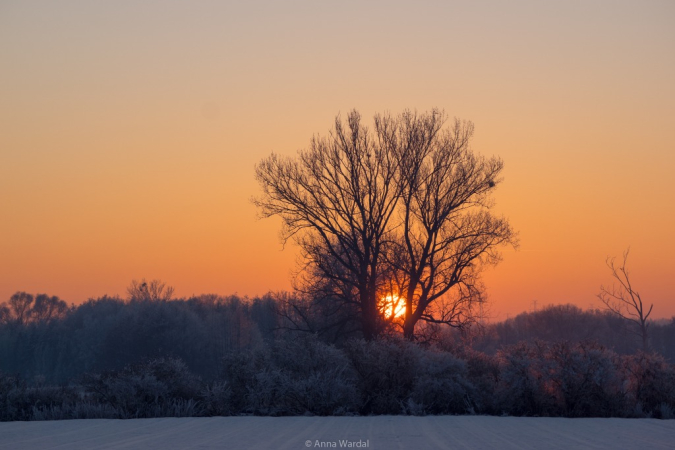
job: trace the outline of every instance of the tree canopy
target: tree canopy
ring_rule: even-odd
[[[498,247],[507,244],[516,245],[517,237],[507,220],[492,213],[491,194],[500,182],[503,163],[498,157],[484,158],[469,147],[474,128],[471,123],[455,120],[448,127],[446,114],[435,109],[424,113],[407,111],[397,116],[375,115],[373,129],[365,127],[357,110],[350,112],[345,123],[338,116],[328,136],[313,136],[308,148],[299,151],[296,157],[285,157],[274,153],[256,165],[256,177],[264,193],[254,200],[263,217],[280,216],[283,223],[282,236],[285,241],[292,239],[301,247],[304,265],[300,285],[308,292],[320,293],[356,311],[365,338],[373,338],[392,323],[398,322],[407,338],[413,339],[415,326],[420,320],[458,326],[473,320],[476,303],[484,301],[479,275],[482,267],[499,261]],[[396,308],[404,305],[404,313],[395,313]]]

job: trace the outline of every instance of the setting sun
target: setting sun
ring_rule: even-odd
[[[403,317],[405,313],[405,303],[404,299],[395,294],[391,294],[384,297],[381,302],[381,309],[386,318],[396,318]]]

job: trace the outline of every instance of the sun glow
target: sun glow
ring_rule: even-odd
[[[382,298],[381,303],[381,309],[386,318],[397,318],[405,316],[405,303],[404,299],[395,294],[391,294]]]

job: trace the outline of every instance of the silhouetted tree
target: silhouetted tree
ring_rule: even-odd
[[[381,328],[381,317],[378,310],[379,292],[382,282],[382,255],[394,225],[392,219],[402,189],[396,179],[400,159],[366,128],[362,126],[360,113],[353,111],[348,115],[346,127],[337,116],[333,130],[328,137],[313,137],[309,149],[299,151],[297,158],[288,158],[273,154],[256,165],[256,176],[265,194],[253,202],[261,209],[263,217],[280,216],[283,221],[282,237],[284,241],[294,238],[302,249],[305,261],[324,278],[331,281],[338,287],[333,294],[345,302],[356,303],[360,309],[363,334],[368,340],[377,335]]]
[[[145,301],[152,301],[169,300],[173,297],[174,288],[170,286],[167,286],[165,282],[156,279],[149,282],[147,282],[144,277],[140,282],[133,280],[127,290],[129,300]]]
[[[68,309],[66,302],[60,299],[56,296],[49,296],[45,294],[38,294],[35,298],[34,304],[30,313],[31,320],[35,322],[48,322],[52,320],[59,319],[64,317]]]
[[[500,181],[499,176],[503,168],[502,160],[494,157],[488,159],[476,154],[469,148],[474,126],[469,122],[456,121],[450,129],[442,129],[447,117],[435,110],[428,114],[418,115],[408,112],[395,119],[387,117],[376,123],[389,146],[400,149],[402,165],[400,169],[403,192],[401,197],[402,223],[401,232],[398,237],[395,264],[403,273],[406,311],[404,325],[404,336],[413,339],[415,326],[418,320],[460,326],[473,320],[476,303],[483,302],[483,291],[478,274],[484,265],[497,263],[500,257],[496,249],[503,244],[516,244],[516,235],[506,219],[494,216],[490,211],[492,204],[490,195]]]
[[[351,111],[345,127],[338,116],[329,137],[313,137],[308,150],[301,150],[296,158],[286,158],[273,154],[256,165],[256,177],[263,190],[263,196],[253,201],[261,210],[263,217],[278,216],[283,220],[282,236],[285,242],[292,238],[300,245],[305,266],[302,286],[306,292],[355,306],[359,312],[364,337],[370,339],[382,331],[395,315],[386,311],[400,298],[406,303],[404,334],[412,340],[415,325],[419,320],[456,325],[469,321],[473,304],[483,300],[479,276],[481,265],[498,262],[496,248],[503,244],[516,244],[515,234],[506,220],[491,215],[489,195],[496,186],[503,166],[501,159],[477,157],[468,147],[473,130],[472,124],[456,121],[451,129],[444,131],[445,115],[436,109],[429,113],[419,114],[407,111],[398,116],[376,115],[374,132],[364,127],[357,111]]]
[[[23,292],[17,292],[11,296],[9,300],[10,314],[13,320],[20,324],[25,324],[28,322],[30,315],[30,309],[34,299],[33,295]]]
[[[610,270],[614,279],[619,284],[613,284],[611,288],[607,288],[603,285],[600,289],[598,297],[608,310],[620,317],[634,324],[636,329],[635,333],[640,336],[645,353],[649,348],[648,339],[648,319],[652,311],[653,303],[648,306],[644,305],[640,295],[633,286],[630,280],[630,275],[627,269],[627,261],[629,253],[629,249],[623,253],[623,260],[620,265],[616,265],[615,258],[607,258],[606,263]]]

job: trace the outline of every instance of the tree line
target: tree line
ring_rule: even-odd
[[[28,298],[29,294],[17,293],[7,302],[0,303],[0,308],[6,312],[0,321],[0,370],[6,373],[16,373],[29,380],[39,376],[52,383],[62,383],[86,373],[114,370],[152,358],[180,358],[197,375],[207,378],[217,375],[223,357],[232,351],[262,347],[277,340],[308,335],[340,348],[352,340],[362,338],[356,328],[354,333],[322,333],[309,329],[300,332],[289,319],[288,305],[302,303],[290,293],[276,293],[250,299],[233,296],[205,295],[183,299],[137,297],[132,295],[125,299],[106,296],[88,301],[78,306],[65,307],[65,302],[59,300],[58,314],[45,314],[42,302],[15,302],[17,298]],[[492,356],[505,347],[523,342],[594,342],[619,354],[634,354],[642,348],[641,337],[631,332],[630,324],[610,312],[596,310],[584,311],[572,305],[558,305],[519,315],[504,321],[457,329],[430,324],[419,330],[419,345],[469,348]],[[650,348],[671,363],[675,362],[675,317],[672,321],[651,322]],[[325,319],[321,311],[309,308],[301,313],[316,330],[323,330]],[[386,337],[399,334],[393,329]],[[57,298],[44,295],[33,298]]]

